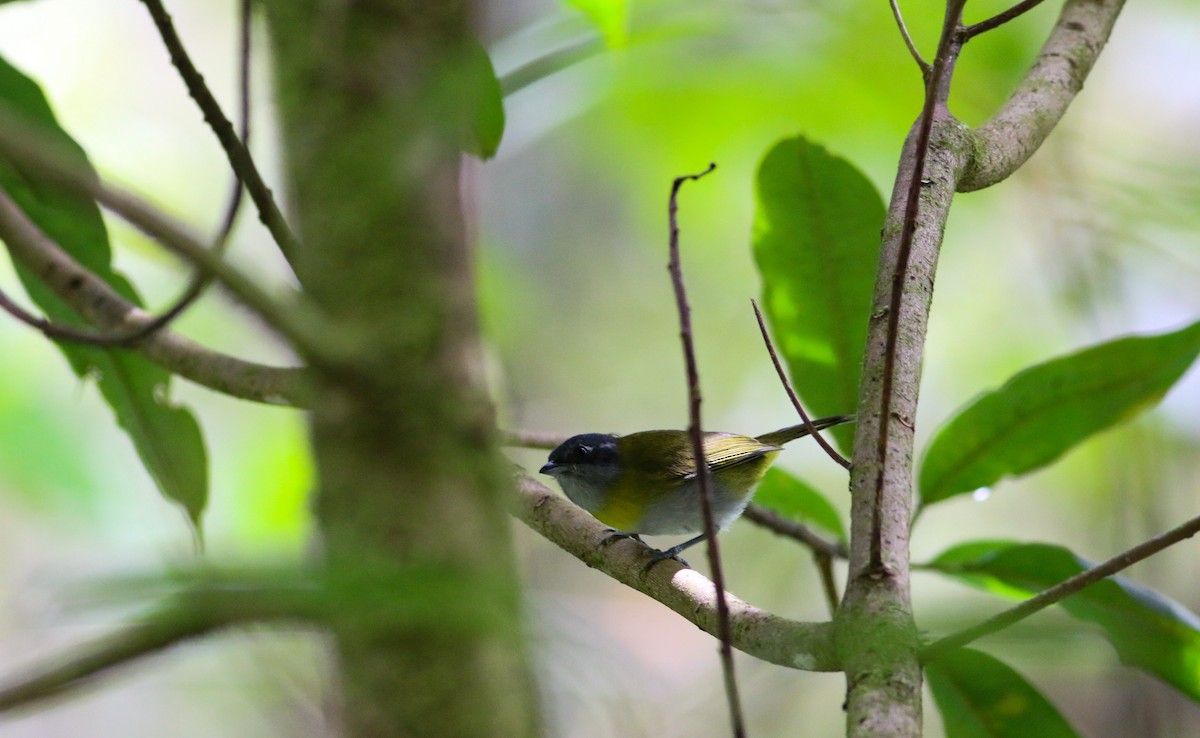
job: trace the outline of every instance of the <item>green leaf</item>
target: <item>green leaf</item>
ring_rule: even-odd
[[[629,0],[565,0],[566,4],[579,10],[583,13],[597,26],[604,38],[606,45],[612,48],[618,48],[626,46],[628,42],[629,10]]]
[[[1013,669],[991,656],[972,649],[955,649],[925,667],[925,675],[942,717],[947,738],[1071,738],[1078,735],[1055,707],[1035,688]]]
[[[858,400],[858,388],[885,212],[883,201],[870,181],[851,164],[800,136],[779,141],[764,157],[757,175],[757,203],[753,237],[756,260],[763,279],[763,304],[781,354],[789,368],[792,382],[815,416],[852,412]],[[844,451],[850,448],[854,429],[845,426],[831,431]]]
[[[787,518],[811,527],[818,528],[834,536],[843,543],[847,543],[847,536],[841,519],[836,509],[820,492],[801,480],[778,468],[772,468],[766,473],[755,494],[754,501]]]
[[[1195,701],[1200,701],[1200,619],[1177,602],[1118,576],[1098,582],[1059,603],[1073,617],[1099,625],[1124,664],[1147,671],[1168,683]],[[991,592],[1020,599],[1031,596],[1089,568],[1090,564],[1063,547],[1046,544],[1024,544],[1002,541],[981,541],[960,545],[941,554],[930,564],[930,568]]]
[[[165,497],[183,507],[198,535],[208,492],[207,458],[199,427],[189,411],[169,403],[170,373],[129,350],[98,348],[64,342],[56,342],[77,375],[95,379],[102,396],[115,413],[117,421],[131,439],[140,458]],[[0,160],[0,184],[34,222],[82,265],[100,277],[131,302],[142,304],[129,282],[110,268],[111,251],[105,226],[95,202],[66,193],[34,172]],[[38,85],[0,58],[0,104],[83,166],[89,166],[84,152],[58,124]],[[79,316],[21,264],[15,270],[33,301],[54,321],[74,325],[84,325]]]
[[[1194,362],[1200,350],[1200,321],[1176,332],[1150,336],[1125,337],[1040,364],[1018,373],[1001,387],[976,399],[940,430],[931,443],[921,465],[920,484],[922,505],[992,485],[1005,477],[1023,474],[1047,465],[1090,436],[1155,405]]]

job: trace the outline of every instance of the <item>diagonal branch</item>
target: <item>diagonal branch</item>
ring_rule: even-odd
[[[923,664],[935,660],[950,650],[964,646],[980,638],[1008,627],[1106,578],[1110,577],[1134,564],[1200,532],[1200,517],[1196,517],[1179,526],[1152,538],[1095,566],[1067,579],[1010,609],[1000,613],[980,623],[945,637],[924,647],[919,654]]]
[[[994,29],[1017,18],[1040,4],[1044,0],[1022,0],[1022,1],[1002,12],[984,21],[960,29],[959,35],[963,42],[980,34]]]
[[[967,171],[957,184],[960,193],[983,189],[1007,178],[1037,151],[1061,119],[1080,90],[1106,44],[1116,20],[1124,4],[1124,0],[1068,0],[1032,67],[1013,94],[992,117],[973,132],[975,153]]]
[[[636,542],[621,540],[609,546],[599,545],[612,532],[582,510],[558,496],[532,478],[523,475],[517,478],[514,514],[536,532],[590,566],[663,604],[711,635],[718,635],[718,623],[715,585],[704,576],[671,560],[666,560],[644,572],[646,548]],[[779,617],[727,594],[733,646],[750,655],[782,666],[811,671],[836,671],[839,667],[835,655],[830,624],[798,622]]]
[[[146,7],[170,55],[172,63],[178,71],[190,94],[201,110],[205,120],[214,132],[226,154],[233,169],[245,186],[259,212],[260,218],[289,262],[294,263],[298,250],[298,244],[248,150],[225,115],[187,54],[166,10],[160,0],[141,0]]]
[[[924,78],[928,78],[931,70],[929,63],[924,60],[912,39],[910,34],[906,26],[899,4],[899,0],[889,0],[893,16],[903,40],[910,54],[920,69]]]

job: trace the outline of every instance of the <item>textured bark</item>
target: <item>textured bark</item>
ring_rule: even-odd
[[[348,602],[332,616],[341,681],[342,721],[348,736],[523,736],[537,733],[520,633],[519,599],[505,498],[511,488],[496,447],[491,409],[479,375],[474,289],[459,197],[459,132],[446,119],[472,87],[454,82],[470,43],[465,4],[390,0],[276,0],[268,2],[292,205],[299,218],[302,246],[296,266],[306,290],[340,328],[339,342],[353,351],[353,364],[316,370],[311,432],[319,475],[318,519],[326,560],[335,581],[346,576]]]

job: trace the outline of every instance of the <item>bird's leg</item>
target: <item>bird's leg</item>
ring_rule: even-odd
[[[647,572],[656,565],[661,562],[669,559],[674,560],[686,567],[690,568],[690,565],[679,555],[682,551],[706,538],[706,534],[701,534],[693,538],[664,551],[653,550],[652,555],[652,559],[643,567],[643,571]]]

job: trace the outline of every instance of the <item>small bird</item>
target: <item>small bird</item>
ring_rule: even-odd
[[[573,436],[553,450],[539,472],[555,477],[569,499],[615,531],[605,542],[628,536],[639,539],[639,534],[696,536],[665,551],[657,551],[647,568],[668,557],[681,561],[678,553],[704,539],[704,520],[690,433],[682,430],[651,430],[624,435],[592,433]],[[722,432],[704,432],[703,451],[710,470],[712,514],[716,528],[721,531],[742,514],[752,498],[755,488],[785,443],[810,434],[804,423],[754,437]],[[816,419],[811,424],[819,430],[855,420],[852,414]]]

